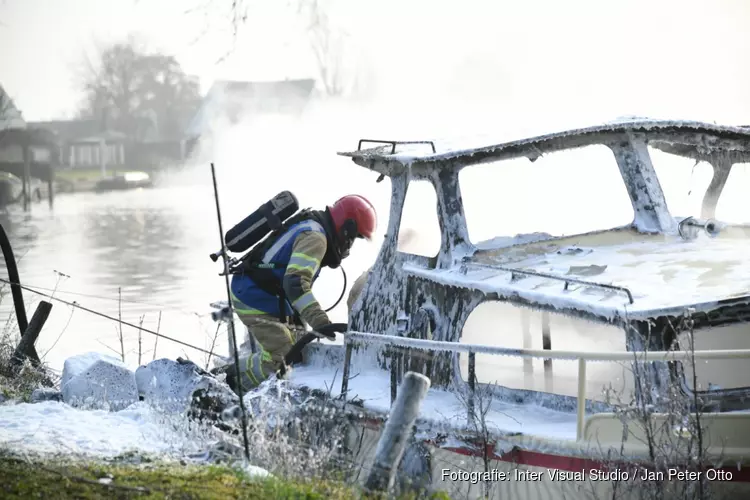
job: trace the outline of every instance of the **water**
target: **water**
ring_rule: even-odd
[[[332,120],[330,113],[311,113],[303,120],[286,117],[266,117],[261,121],[246,120],[234,127],[216,126],[215,138],[196,154],[191,163],[166,176],[153,189],[102,193],[59,194],[51,210],[46,203],[34,204],[28,214],[15,205],[0,217],[17,257],[22,284],[116,318],[121,312],[122,320],[154,330],[210,351],[215,338],[219,355],[228,355],[226,331],[211,320],[209,303],[226,299],[225,280],[218,275],[223,265],[211,261],[208,255],[219,249],[219,231],[209,162],[215,162],[225,231],[280,191],[289,190],[296,194],[302,207],[322,208],[344,195],[354,193],[364,195],[374,203],[381,219],[373,242],[357,241],[350,257],[342,264],[348,275],[347,289],[374,261],[386,229],[390,202],[390,181],[376,183],[377,174],[357,166],[335,152],[355,149],[361,130],[347,122]],[[52,300],[53,309],[36,346],[52,368],[61,369],[67,356],[91,350],[121,355],[118,323]],[[323,269],[313,289],[324,309],[332,306],[342,293],[343,281],[340,270]],[[160,338],[156,350],[157,357],[188,357],[204,367],[207,354]],[[137,368],[139,356],[138,328],[122,326],[126,364]],[[154,358],[154,336],[144,333],[140,346],[142,363]],[[346,297],[328,315],[333,322],[346,321]],[[43,297],[24,290],[28,318]],[[8,292],[0,305],[0,314],[7,319],[14,309]],[[3,265],[0,276],[7,279],[7,271]]]
[[[202,184],[157,187],[153,189],[104,193],[80,193],[57,196],[53,210],[45,203],[35,204],[28,214],[15,207],[0,216],[0,221],[8,234],[17,259],[22,284],[68,302],[76,301],[82,306],[137,325],[143,320],[143,327],[163,333],[209,351],[218,327],[210,318],[210,302],[227,299],[224,278],[219,276],[221,261],[214,263],[207,256],[218,248],[218,228],[210,180]],[[38,350],[54,368],[61,369],[65,357],[88,350],[121,354],[118,323],[53,300],[53,308],[37,344]],[[339,271],[324,270],[315,288],[324,307],[329,307],[338,298],[343,282]],[[157,357],[189,357],[203,366],[206,362],[206,354],[160,338],[156,347]],[[139,345],[137,328],[123,326],[122,331],[127,364],[137,366]],[[155,337],[143,332],[140,346],[142,363],[153,358]],[[39,300],[51,300],[24,290],[29,319]],[[10,293],[6,293],[0,306],[4,319],[14,312]],[[221,356],[227,354],[226,331],[222,327],[215,347]],[[346,321],[345,300],[330,314],[334,321]],[[247,214],[227,210],[224,218],[235,222]],[[352,269],[350,284],[362,269]],[[3,265],[2,277],[7,280],[7,271]]]

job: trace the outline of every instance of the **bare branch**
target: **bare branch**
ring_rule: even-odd
[[[102,129],[114,129],[135,140],[142,140],[151,134],[165,140],[179,137],[200,103],[201,98],[198,82],[185,74],[173,55],[147,52],[143,45],[132,35],[125,41],[99,48],[95,59],[85,54],[79,69],[79,85],[85,96],[79,116],[98,120]]]
[[[352,45],[347,32],[331,22],[327,9],[320,0],[288,0],[286,4],[295,15],[303,19],[310,50],[325,94],[332,97],[340,96],[355,88],[358,79],[359,67],[355,64],[348,64],[346,48]],[[232,36],[232,46],[217,62],[221,62],[234,52],[239,30],[253,14],[250,0],[221,0],[223,5],[228,6],[227,18],[229,22]],[[206,9],[219,0],[207,0],[207,2],[188,10],[190,12]],[[257,2],[265,5],[265,0]]]

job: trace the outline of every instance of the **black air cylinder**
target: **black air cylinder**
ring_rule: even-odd
[[[289,191],[283,191],[261,206],[239,223],[227,231],[225,237],[226,246],[229,251],[237,253],[245,251],[260,241],[273,230],[279,229],[284,221],[299,210],[298,199]]]

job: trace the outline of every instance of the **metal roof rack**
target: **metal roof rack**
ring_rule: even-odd
[[[392,146],[390,154],[395,154],[395,150],[397,145],[419,144],[428,144],[431,146],[433,154],[437,152],[433,141],[400,141],[378,140],[360,139],[358,146],[357,151],[362,151],[362,143],[387,144]]]
[[[634,303],[633,295],[629,289],[625,287],[600,283],[587,281],[578,279],[533,271],[522,270],[472,262],[464,262],[463,265],[473,266],[508,272],[511,273],[511,280],[515,280],[515,275],[519,274],[557,280],[564,282],[564,290],[568,290],[569,283],[579,284],[585,286],[595,287],[622,292],[626,294],[629,300],[630,304]]]

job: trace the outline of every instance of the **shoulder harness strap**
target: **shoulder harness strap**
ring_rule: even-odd
[[[241,258],[234,274],[242,274],[249,277],[264,291],[270,295],[276,296],[279,300],[279,319],[285,323],[289,320],[286,314],[286,306],[288,302],[281,280],[272,272],[286,264],[272,262],[266,263],[262,262],[263,257],[278,239],[282,235],[292,226],[300,222],[313,219],[311,209],[307,208],[294,215],[278,226],[266,237]],[[293,322],[299,326],[303,324],[297,312],[293,309]]]

